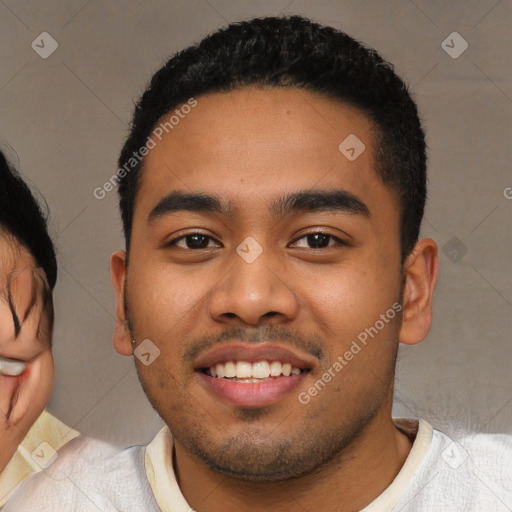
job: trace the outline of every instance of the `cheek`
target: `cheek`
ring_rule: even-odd
[[[54,364],[51,352],[47,351],[32,363],[28,365],[26,370],[21,376],[17,377],[18,390],[18,399],[11,418],[13,422],[19,422],[19,427],[25,431],[28,431],[47,405],[51,394],[54,378]]]
[[[53,386],[54,378],[54,363],[53,356],[50,350],[47,350],[40,358],[38,362],[40,364],[29,365],[27,368],[28,379],[38,382],[37,388],[38,392],[34,400],[35,404],[33,405],[44,408],[49,400]]]
[[[305,311],[315,325],[322,330],[326,348],[326,356],[316,378],[329,380],[328,390],[323,400],[319,400],[316,407],[321,407],[322,402],[333,407],[355,407],[358,399],[349,397],[366,397],[369,402],[372,395],[380,396],[388,390],[383,388],[383,382],[389,383],[392,375],[399,328],[398,314],[392,307],[399,295],[399,272],[368,262],[359,262],[333,270],[327,275],[309,274],[307,280],[303,277],[302,289]],[[346,397],[339,403],[340,396]]]
[[[186,270],[180,272],[160,266],[141,266],[132,273],[138,276],[136,280],[128,281],[128,299],[130,316],[138,338],[145,337],[152,339],[153,335],[156,339],[173,335],[176,330],[181,331],[183,327],[189,325],[190,320],[195,317],[209,291],[207,281],[197,274]]]
[[[187,375],[183,375],[181,361],[182,354],[177,350],[168,344],[159,345],[161,351],[160,356],[150,365],[146,366],[137,361],[137,370],[140,381],[145,393],[153,407],[161,414],[164,420],[169,424],[169,416],[174,417],[180,416],[190,411],[190,392],[187,388]]]
[[[319,325],[324,328],[328,337],[355,335],[361,330],[374,324],[381,314],[386,312],[398,298],[399,292],[399,274],[391,269],[379,268],[371,262],[365,262],[361,261],[332,268],[327,272],[309,272],[306,277],[302,276],[297,279],[298,286],[297,293],[303,301],[306,309],[316,320]]]
[[[211,274],[185,269],[179,272],[171,269],[148,265],[143,268],[142,264],[132,275],[137,275],[137,279],[128,282],[128,296],[129,314],[136,339],[140,341],[148,339],[155,345],[158,355],[154,361],[147,366],[137,361],[138,373],[147,394],[157,401],[159,396],[165,396],[165,402],[180,403],[180,396],[176,395],[176,391],[183,387],[187,377],[183,369],[183,356],[188,340],[195,335],[204,333],[204,313],[207,309],[207,300],[214,282]]]
[[[14,323],[12,314],[6,301],[0,296],[0,350],[2,342],[14,339]]]

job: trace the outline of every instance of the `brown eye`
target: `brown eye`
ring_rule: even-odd
[[[169,245],[172,246],[176,246],[187,249],[205,249],[211,247],[219,247],[219,244],[212,237],[199,233],[194,233],[192,234],[186,235],[172,241]]]
[[[316,234],[307,235],[306,239],[308,244],[312,248],[323,248],[329,246],[332,237],[328,235],[321,233],[314,233]]]
[[[343,241],[338,238],[326,233],[317,232],[308,234],[296,240],[293,244],[295,247],[317,249],[321,249],[335,245],[343,245]]]

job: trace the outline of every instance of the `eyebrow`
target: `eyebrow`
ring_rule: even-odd
[[[221,201],[221,199],[215,196],[201,193],[187,193],[175,191],[163,197],[151,211],[148,217],[148,222],[150,223],[159,217],[181,211],[187,211],[204,212],[219,213],[228,216],[232,216],[232,209],[230,205]]]
[[[336,211],[344,213],[370,217],[370,210],[362,200],[350,192],[338,189],[332,190],[318,190],[317,189],[296,192],[279,198],[272,203],[270,210],[273,216],[278,218],[297,213],[312,213],[326,211]],[[160,217],[180,211],[208,212],[221,214],[225,216],[232,217],[235,209],[231,203],[224,201],[217,196],[200,193],[187,193],[175,191],[163,197],[151,211],[148,217],[148,222],[150,223]]]
[[[334,190],[312,190],[300,191],[280,198],[273,203],[271,210],[275,217],[282,217],[295,213],[310,213],[326,211],[336,211],[349,214],[361,215],[365,217],[370,217],[370,212],[368,207],[363,201],[353,194],[345,190],[336,189]]]

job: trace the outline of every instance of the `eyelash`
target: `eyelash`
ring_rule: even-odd
[[[316,230],[302,235],[294,240],[293,240],[292,244],[296,244],[300,240],[307,238],[309,236],[318,235],[322,235],[327,237],[330,239],[329,244],[325,247],[320,248],[306,247],[314,250],[320,250],[325,249],[334,245],[344,246],[349,245],[345,241],[329,233],[320,230]],[[191,232],[173,239],[166,243],[165,248],[170,247],[177,246],[177,243],[183,240],[186,240],[186,238],[198,235],[210,241],[213,241],[219,244],[221,243],[216,240],[210,236],[200,232]],[[189,250],[197,251],[203,249],[209,249],[212,247],[198,248],[195,249],[187,247],[182,247],[182,249]],[[332,245],[331,241],[335,241]]]

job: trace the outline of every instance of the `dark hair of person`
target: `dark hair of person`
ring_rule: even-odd
[[[57,264],[54,246],[48,232],[47,218],[38,202],[25,182],[14,168],[8,162],[3,152],[0,150],[0,227],[4,230],[31,253],[35,260],[37,265],[44,270],[50,289],[55,287],[57,276]]]
[[[331,27],[320,25],[300,16],[259,18],[232,24],[211,34],[198,43],[179,52],[154,74],[149,85],[136,105],[129,135],[120,154],[119,165],[120,170],[135,153],[139,152],[163,116],[191,98],[214,92],[226,92],[248,86],[273,87],[293,87],[317,93],[357,108],[372,120],[377,129],[377,141],[373,151],[378,173],[383,181],[396,192],[400,216],[400,237],[402,260],[409,254],[418,239],[426,198],[426,153],[425,138],[418,115],[417,108],[409,93],[406,85],[395,73],[392,65],[384,60],[376,51],[363,45],[345,33]],[[127,250],[129,250],[134,208],[144,160],[142,159],[120,179],[119,191],[120,207]]]

